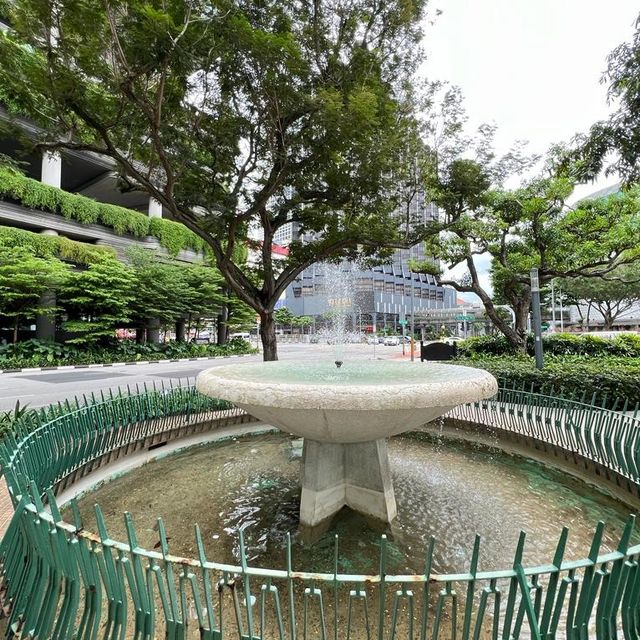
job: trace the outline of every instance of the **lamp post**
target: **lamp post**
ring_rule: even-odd
[[[411,349],[410,358],[411,362],[415,361],[414,360],[414,341],[415,335],[414,312],[414,284],[413,275],[410,269],[409,273],[410,273],[411,288],[410,293],[410,311],[411,317],[410,334],[410,351]]]
[[[542,370],[544,365],[543,357],[542,338],[541,316],[540,303],[540,290],[538,273],[538,269],[534,267],[530,270],[530,275],[532,298],[531,302],[532,308],[534,338],[535,360],[537,369]]]

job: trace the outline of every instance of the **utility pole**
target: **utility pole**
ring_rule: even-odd
[[[536,368],[542,371],[544,364],[543,357],[542,334],[541,320],[540,299],[540,289],[539,285],[538,268],[531,268],[530,274],[532,298],[531,302],[532,308],[532,322],[534,334],[534,341]]]

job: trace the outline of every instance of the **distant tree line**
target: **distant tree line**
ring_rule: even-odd
[[[136,247],[129,249],[124,262],[109,252],[95,252],[89,264],[73,264],[54,255],[37,256],[29,246],[2,246],[0,237],[0,248],[3,258],[0,267],[0,325],[12,327],[12,341],[17,342],[21,326],[33,323],[38,316],[45,315],[57,320],[69,343],[88,346],[100,346],[114,340],[117,328],[135,328],[138,342],[154,341],[159,331],[175,330],[177,323],[184,323],[184,335],[219,321],[221,310],[225,309],[225,333],[231,327],[244,328],[255,325],[255,313],[237,299],[226,293],[223,279],[214,267],[203,264],[186,264],[161,260],[149,251]]]

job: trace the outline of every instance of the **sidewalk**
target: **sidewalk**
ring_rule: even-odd
[[[4,477],[0,478],[0,539],[4,536],[14,512],[13,510],[13,506]]]

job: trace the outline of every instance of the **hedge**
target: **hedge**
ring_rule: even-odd
[[[543,335],[543,350],[545,354],[552,355],[618,356],[640,357],[640,335],[634,334],[623,334],[614,338],[604,338],[594,335],[580,335],[564,333]],[[458,354],[463,357],[470,357],[482,355],[499,355],[516,354],[516,349],[511,346],[503,335],[495,335],[470,338],[460,342],[458,346]],[[534,338],[530,334],[527,338],[527,355],[534,355]]]
[[[71,345],[39,340],[30,340],[0,346],[0,370],[53,366],[163,360],[193,357],[227,356],[254,353],[255,349],[248,341],[241,339],[234,339],[223,345],[170,342],[157,344],[138,344],[132,341],[120,341],[110,348],[81,349]]]
[[[605,407],[621,409],[626,402],[631,409],[640,402],[640,359],[611,356],[594,357],[576,356],[545,356],[544,369],[536,370],[534,358],[527,356],[476,356],[471,358],[457,358],[456,364],[486,369],[506,385],[529,389],[535,392],[568,397],[587,402],[595,401]]]
[[[205,252],[206,245],[202,239],[180,223],[160,218],[152,218],[142,213],[115,205],[102,203],[81,195],[70,193],[27,177],[11,167],[0,167],[0,198],[8,199],[27,207],[56,214],[83,224],[99,224],[112,229],[119,235],[126,234],[137,237],[154,236],[170,255],[175,257],[180,250],[189,249],[198,252]]]

